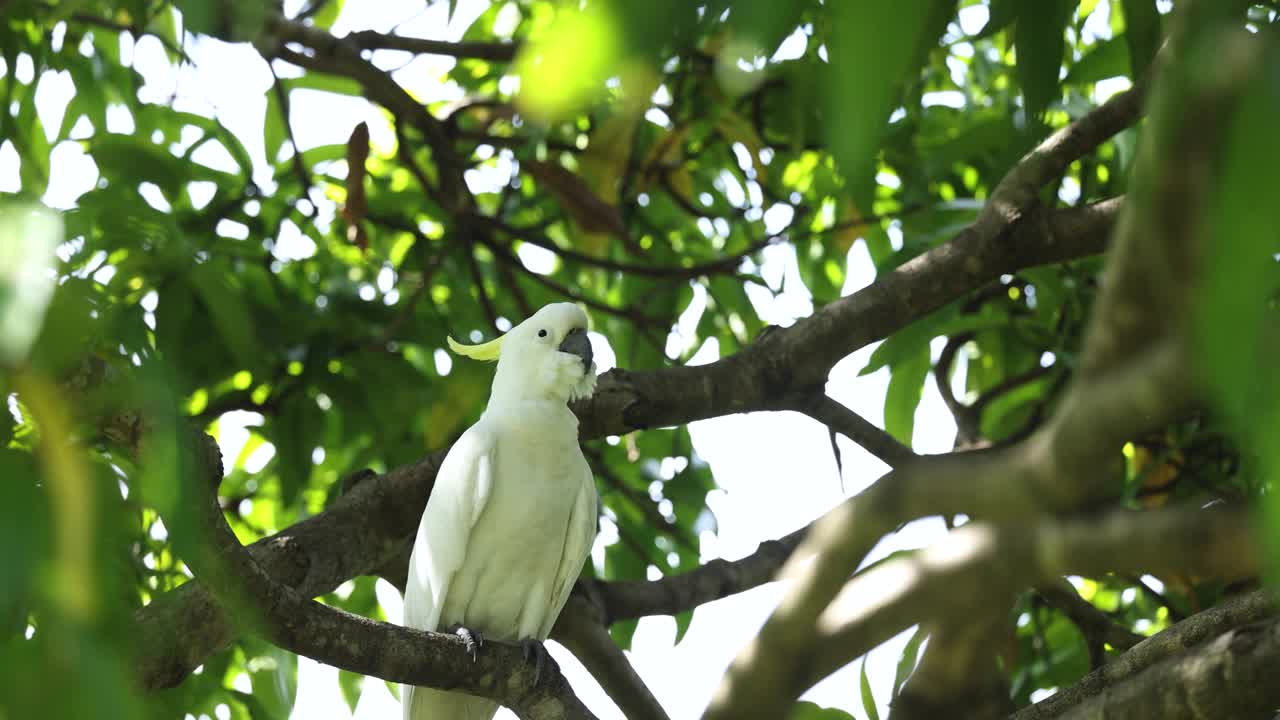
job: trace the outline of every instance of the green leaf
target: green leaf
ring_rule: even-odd
[[[647,560],[639,555],[626,541],[608,546],[605,551],[604,578],[611,580],[636,580],[645,578],[648,564]],[[630,648],[632,639],[639,622],[633,619],[614,623],[610,628],[610,633],[618,646],[625,650]]]
[[[257,352],[252,316],[241,292],[232,286],[233,277],[222,264],[212,262],[196,264],[191,270],[188,277],[197,294],[207,309],[220,338],[244,368],[253,368],[259,366],[261,357]]]
[[[989,38],[1012,24],[1018,16],[1019,8],[1019,0],[990,0],[988,7],[989,16],[987,22],[974,39]]]
[[[615,622],[610,628],[609,632],[615,643],[623,650],[629,650],[636,630],[638,626],[638,620],[634,619]]]
[[[311,477],[312,465],[312,450],[318,443],[317,439],[309,435],[310,416],[318,412],[318,408],[308,399],[294,395],[285,400],[277,417],[270,425],[280,479],[282,503],[287,507],[292,504]]]
[[[22,360],[40,331],[47,307],[54,294],[55,285],[48,272],[55,262],[54,251],[63,239],[63,224],[60,216],[41,205],[30,203],[7,203],[0,200],[0,238],[5,238],[0,243],[0,360],[13,365]]]
[[[863,709],[867,713],[869,720],[879,720],[878,710],[867,673],[866,668],[867,660],[864,658],[861,668],[860,675],[860,692]]]
[[[104,176],[136,186],[139,182],[150,181],[160,188],[167,198],[176,198],[187,181],[206,180],[221,184],[230,184],[235,177],[171,155],[166,149],[145,139],[130,135],[112,134],[99,134],[89,141],[89,151]]]
[[[842,710],[834,708],[825,708],[808,701],[800,701],[794,705],[787,720],[854,720],[854,716]]]
[[[288,90],[304,89],[351,96],[360,96],[363,91],[361,85],[356,81],[346,77],[321,73],[308,73],[298,78],[280,79]]]
[[[362,693],[364,676],[345,670],[339,670],[339,682],[342,693],[350,711],[354,713]]]
[[[729,27],[735,32],[735,40],[755,47],[751,48],[766,57],[772,56],[782,41],[794,30],[802,15],[810,3],[805,0],[747,0],[734,3],[728,22]]]
[[[217,32],[219,25],[219,16],[218,3],[207,0],[175,0],[174,4],[182,13],[184,24],[187,30],[194,33],[213,35]]]
[[[279,156],[280,150],[287,137],[286,124],[288,120],[285,116],[283,107],[279,100],[279,94],[274,87],[268,89],[266,93],[266,108],[264,116],[264,147],[266,156],[269,162],[276,162]],[[286,92],[282,87],[281,92]]]
[[[915,354],[892,367],[892,372],[886,395],[884,414],[885,430],[909,448],[912,443],[915,412],[922,396],[924,382],[931,368],[929,347],[925,345],[917,350]]]
[[[1124,36],[1129,51],[1130,67],[1134,69],[1136,76],[1144,75],[1151,64],[1161,43],[1161,16],[1157,8],[1156,0],[1120,0],[1119,5],[1124,18],[1126,29]]]
[[[287,720],[294,706],[297,690],[297,656],[277,647],[253,638],[248,638],[241,642],[246,654],[246,664],[254,695],[260,701],[270,720]]]
[[[862,2],[839,2],[829,6],[831,27],[827,40],[830,62],[827,84],[827,140],[843,176],[856,187],[866,187],[872,184],[877,154],[890,113],[898,103],[903,84],[916,73],[921,50],[933,46],[938,37],[925,35],[935,3],[931,0],[867,0]]]
[[[900,694],[906,682],[915,668],[917,663],[921,646],[928,634],[923,627],[918,627],[904,647],[899,659],[896,669],[894,682],[891,694],[894,699]]]
[[[22,633],[26,626],[26,606],[36,598],[29,586],[48,551],[48,522],[45,498],[39,487],[36,465],[30,453],[12,449],[0,449],[0,498],[0,643]]]
[[[1018,24],[1014,42],[1017,58],[1017,72],[1030,117],[1040,117],[1059,96],[1059,74],[1065,50],[1065,30],[1077,0],[1020,0]]]
[[[858,372],[860,376],[869,374],[883,367],[894,365],[913,357],[922,346],[927,349],[933,338],[978,331],[990,328],[1004,328],[1008,322],[1003,315],[995,316],[979,314],[958,315],[958,304],[952,304],[914,322],[883,341],[872,353],[866,366]]]
[[[331,28],[333,24],[340,15],[345,5],[345,0],[316,0],[324,3],[323,7],[312,17],[312,21],[315,26],[321,29],[327,30]]]
[[[1273,131],[1280,121],[1280,100],[1271,89],[1272,75],[1263,72],[1236,108],[1229,131],[1221,178],[1216,182],[1205,226],[1225,241],[1213,243],[1206,257],[1207,275],[1197,312],[1196,324],[1202,367],[1210,369],[1210,377],[1219,405],[1241,436],[1260,477],[1274,480],[1280,473],[1280,384],[1273,359],[1280,353],[1280,242],[1275,229],[1280,226],[1280,205],[1264,199],[1280,164],[1280,140]],[[1280,580],[1280,493],[1265,494],[1271,583]]]
[[[692,609],[678,614],[674,616],[676,623],[676,634],[674,644],[677,645],[681,642],[690,627],[694,612]]]
[[[1092,84],[1108,78],[1130,75],[1130,53],[1126,45],[1127,38],[1114,37],[1102,40],[1085,53],[1071,68],[1064,82],[1071,84]]]

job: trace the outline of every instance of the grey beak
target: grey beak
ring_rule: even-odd
[[[582,359],[584,372],[589,372],[591,368],[593,359],[593,351],[586,331],[580,328],[575,328],[566,336],[558,348],[559,351],[575,355]]]

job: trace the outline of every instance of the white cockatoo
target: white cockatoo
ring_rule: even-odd
[[[413,628],[461,634],[472,649],[485,639],[524,643],[527,651],[544,652],[538,643],[547,638],[589,554],[597,526],[597,496],[592,473],[578,443],[578,423],[567,402],[592,394],[596,379],[585,311],[570,303],[549,304],[496,340],[472,347],[448,340],[455,353],[481,360],[498,360],[489,402],[479,421],[460,436],[441,465],[419,527],[411,557],[404,600],[404,623]],[[403,720],[490,720],[499,705],[485,698],[412,686],[402,687]]]

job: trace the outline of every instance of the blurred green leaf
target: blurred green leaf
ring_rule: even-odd
[[[0,201],[0,252],[0,361],[15,363],[22,359],[39,332],[47,305],[53,295],[54,283],[49,273],[52,268],[55,248],[62,242],[63,226],[60,216],[40,205]]]
[[[1121,0],[1118,4],[1123,16],[1126,28],[1124,36],[1129,52],[1130,66],[1135,69],[1135,75],[1144,75],[1150,66],[1162,41],[1161,17],[1156,0]]]
[[[1064,81],[1068,84],[1081,84],[1094,83],[1109,78],[1128,75],[1130,71],[1130,56],[1125,38],[1113,37],[1101,40],[1072,65]]]
[[[48,534],[45,499],[39,490],[35,462],[29,453],[12,449],[0,449],[0,498],[0,637],[4,640],[21,635],[27,624],[26,610],[34,598],[31,584],[48,551]]]
[[[1208,257],[1207,285],[1199,311],[1197,346],[1221,405],[1244,439],[1264,478],[1280,477],[1280,450],[1274,440],[1280,431],[1280,385],[1272,361],[1280,347],[1280,317],[1276,305],[1280,292],[1280,239],[1274,229],[1280,225],[1280,206],[1263,200],[1280,159],[1280,140],[1270,130],[1280,119],[1280,98],[1274,93],[1271,75],[1264,75],[1237,108],[1230,129],[1221,180],[1216,186],[1206,227],[1219,228],[1220,236],[1231,240],[1214,245]],[[1280,548],[1280,501],[1273,492],[1266,495],[1272,581],[1280,577],[1275,549]]]
[[[1019,8],[1015,43],[1018,76],[1026,102],[1028,115],[1033,118],[1042,115],[1059,96],[1059,75],[1066,47],[1065,30],[1078,0],[1019,0]]]
[[[260,365],[255,338],[253,318],[241,292],[234,284],[238,284],[234,277],[216,264],[202,263],[192,267],[187,279],[194,288],[207,311],[219,336],[243,368],[256,368]]]
[[[915,69],[921,52],[935,43],[938,37],[924,35],[936,4],[933,0],[870,0],[866,2],[844,2],[831,5],[831,33],[827,40],[831,63],[827,86],[827,140],[844,177],[855,186],[867,185],[873,179],[878,143],[883,138],[889,114],[897,104],[904,84]]]
[[[252,684],[254,697],[259,701],[269,720],[287,720],[291,713],[296,699],[297,687],[297,656],[256,639],[248,639],[241,642],[246,654],[246,667]]]

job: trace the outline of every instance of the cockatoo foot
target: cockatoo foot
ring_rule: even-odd
[[[479,648],[484,645],[484,636],[478,631],[469,629],[460,625],[451,629],[452,632],[463,640],[465,648],[472,658],[473,662],[477,660]]]
[[[532,657],[534,664],[534,686],[538,683],[543,668],[546,662],[550,659],[549,655],[542,642],[534,639],[527,639],[520,641],[520,644],[525,661],[528,662]]]

